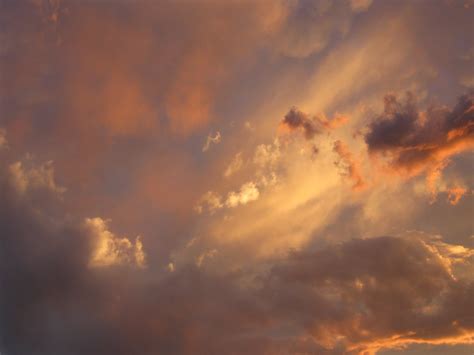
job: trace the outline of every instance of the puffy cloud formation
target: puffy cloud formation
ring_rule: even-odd
[[[432,174],[430,178],[436,178],[436,174],[445,167],[451,157],[474,148],[474,94],[471,92],[461,96],[453,108],[436,105],[431,106],[425,111],[418,110],[415,98],[412,94],[408,93],[404,101],[399,101],[393,94],[385,97],[385,111],[369,125],[369,132],[364,136],[370,153],[387,157],[390,169],[403,174],[416,175],[427,171]]]

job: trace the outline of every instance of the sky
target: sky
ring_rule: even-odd
[[[86,0],[0,0],[0,355],[179,355],[307,354],[410,355],[432,354],[471,355],[474,351],[474,1],[470,0],[241,0]]]

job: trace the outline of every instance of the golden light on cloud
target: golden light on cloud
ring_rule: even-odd
[[[128,264],[135,265],[138,267],[145,267],[145,255],[143,249],[143,244],[138,236],[134,242],[132,242],[127,238],[121,238],[116,236],[108,230],[107,222],[98,217],[94,218],[86,218],[84,222],[84,226],[93,237],[95,246],[91,256],[90,265],[93,267],[102,267],[123,264]]]

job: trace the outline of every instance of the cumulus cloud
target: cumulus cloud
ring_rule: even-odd
[[[404,101],[400,101],[397,97],[390,95],[385,97],[385,111],[369,124],[369,130],[364,137],[370,153],[375,156],[381,156],[387,159],[388,167],[398,173],[410,176],[426,173],[429,187],[433,190],[434,182],[449,162],[450,158],[456,155],[474,148],[474,96],[471,92],[461,96],[455,106],[451,108],[438,105],[432,105],[425,111],[420,111],[417,107],[416,99],[412,94],[408,93]]]
[[[203,153],[204,152],[208,151],[212,144],[219,144],[221,141],[221,135],[219,131],[218,130],[214,136],[213,137],[210,133],[207,137],[204,145],[202,149]]]

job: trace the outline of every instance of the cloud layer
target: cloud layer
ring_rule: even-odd
[[[474,347],[474,247],[472,209],[474,201],[474,127],[472,1],[289,0],[235,1],[120,1],[21,0],[0,2],[0,353],[5,355],[300,354],[456,354]]]

